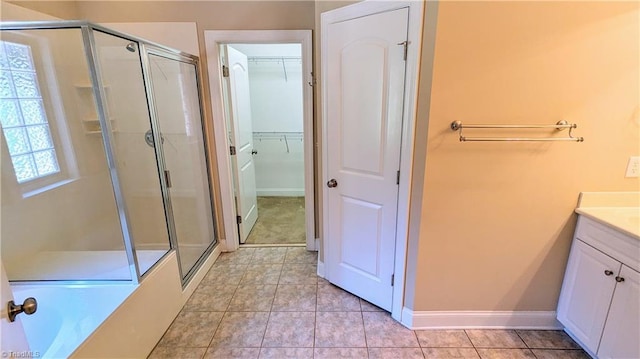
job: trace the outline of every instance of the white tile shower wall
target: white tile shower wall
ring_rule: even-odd
[[[87,104],[80,101],[84,96],[78,86],[90,83],[79,30],[53,30],[46,31],[28,32],[38,39],[38,51],[44,58],[40,85],[46,91],[60,98],[60,103],[53,97],[47,106],[49,120],[55,130],[69,135],[60,137],[63,143],[55,143],[59,159],[70,157],[71,168],[77,168],[77,172],[71,171],[68,176],[72,181],[53,189],[47,190],[27,198],[15,179],[11,162],[3,150],[2,183],[2,250],[10,254],[17,264],[39,252],[47,250],[107,250],[122,246],[119,223],[115,206],[101,136],[93,134],[86,134],[82,124]],[[11,273],[10,263],[6,263],[8,272]],[[3,3],[3,10],[12,8]],[[30,18],[16,17],[25,20]],[[90,95],[87,100],[93,101]]]

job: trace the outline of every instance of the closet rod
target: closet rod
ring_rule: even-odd
[[[277,131],[269,132],[265,132],[255,131],[254,130],[253,135],[262,136],[266,135],[269,136],[274,136],[293,135],[303,135],[303,132],[292,132],[294,131],[288,132],[275,132]]]
[[[288,57],[284,56],[286,57],[248,57],[247,59],[248,61],[259,62],[263,61],[266,62],[270,62],[291,61],[301,61],[301,57]]]

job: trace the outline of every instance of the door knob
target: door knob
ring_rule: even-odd
[[[620,283],[625,281],[625,279],[626,278],[622,277],[616,276],[618,277],[615,277],[616,282]]]
[[[604,273],[606,276],[610,276],[614,274],[614,272],[610,270],[605,270]]]
[[[254,155],[258,154],[258,151],[254,149],[254,150],[251,151],[251,154]]]
[[[37,302],[35,298],[31,297],[25,299],[22,305],[16,305],[13,300],[9,301],[7,307],[8,315],[10,322],[14,322],[17,315],[24,312],[25,314],[30,315],[37,311]]]
[[[327,186],[330,188],[334,188],[338,186],[338,184],[336,180],[335,179],[331,179],[327,182]]]

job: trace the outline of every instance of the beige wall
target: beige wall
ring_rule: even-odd
[[[41,13],[40,15],[36,13],[30,12],[28,20],[54,20],[46,16],[42,16],[43,13],[60,19],[80,19],[80,15],[78,11],[76,2],[72,1],[24,1],[20,0],[14,1],[9,0],[9,1],[4,0],[1,2],[17,5]],[[27,18],[22,17],[20,18],[16,18],[13,20],[27,20]],[[11,9],[10,12],[15,15],[15,9]],[[3,20],[7,20],[4,14],[2,16]]]
[[[628,157],[639,154],[639,11],[637,3],[584,2],[440,2],[438,18],[430,109],[425,105],[429,73],[421,73],[419,122],[429,119],[425,177],[419,230],[415,296],[407,298],[407,305],[415,311],[436,310],[555,310],[576,217],[573,211],[580,191],[640,190],[639,180],[623,178]],[[579,124],[575,134],[585,137],[585,143],[461,143],[449,127],[451,121],[460,120],[466,123],[554,123],[560,119]]]

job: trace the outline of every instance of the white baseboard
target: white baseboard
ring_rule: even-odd
[[[402,324],[411,329],[417,330],[424,329],[541,329],[562,329],[562,325],[556,320],[556,311],[415,311],[415,312],[405,307],[402,312]]]
[[[219,239],[220,244],[222,252],[228,252],[230,251],[228,246],[227,243],[226,239]]]
[[[318,261],[317,270],[317,275],[322,278],[325,278],[324,271],[324,263],[322,261]]]
[[[305,188],[263,188],[256,190],[257,196],[283,197],[305,197]]]

